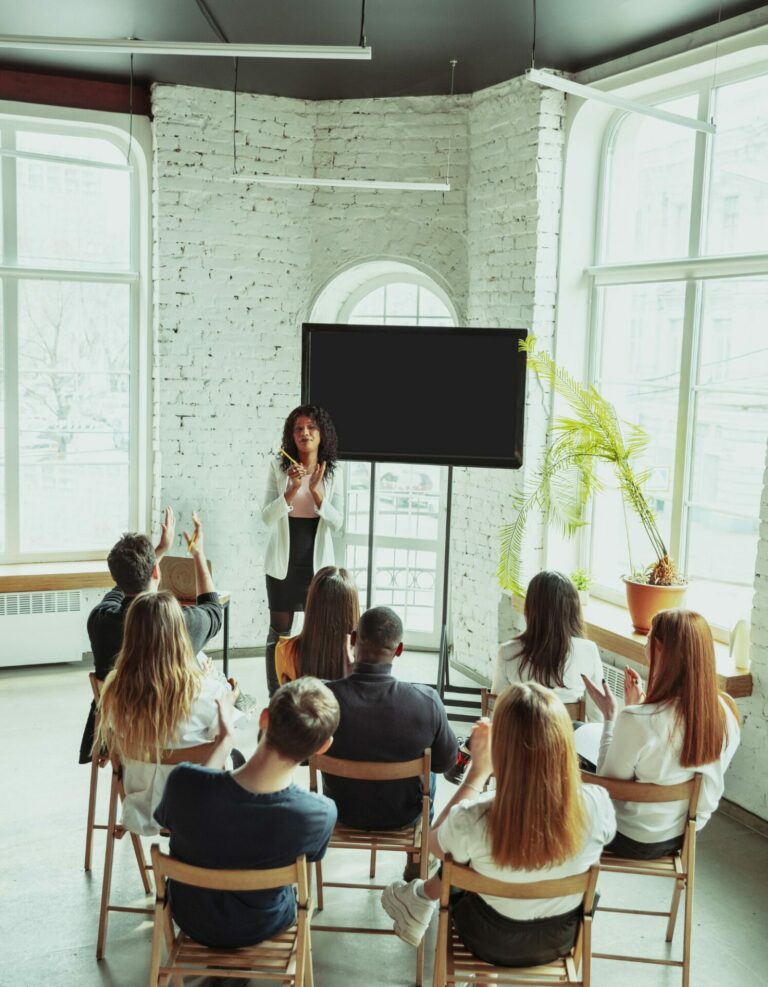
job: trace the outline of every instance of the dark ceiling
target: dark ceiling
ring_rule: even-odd
[[[374,54],[371,62],[284,60],[240,60],[238,89],[247,91],[313,99],[373,97],[443,93],[450,91],[449,59],[457,58],[456,92],[472,92],[520,74],[531,65],[533,0],[366,0],[366,35]],[[355,45],[359,41],[361,0],[177,0],[2,0],[1,34],[209,41],[219,40],[201,8],[205,5],[229,42]],[[598,0],[537,0],[536,65],[574,72],[717,22],[720,8],[724,19],[765,5],[745,0]],[[156,81],[229,89],[233,82],[233,64],[228,59],[149,56],[135,56],[136,81]],[[123,81],[128,77],[129,56],[71,55],[0,51],[0,68],[32,69],[44,72]]]

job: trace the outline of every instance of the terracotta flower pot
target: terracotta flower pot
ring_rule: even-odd
[[[683,604],[687,588],[687,584],[669,586],[660,586],[637,582],[626,578],[624,580],[626,590],[627,604],[633,627],[636,633],[646,634],[650,628],[652,618],[658,613],[664,610],[678,608]]]

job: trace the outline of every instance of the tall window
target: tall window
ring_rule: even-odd
[[[125,148],[113,132],[74,124],[49,124],[33,118],[0,117],[1,293],[2,364],[0,472],[0,557],[7,561],[98,556],[114,541],[115,534],[137,524],[137,410],[136,377],[139,269],[136,175],[126,163]]]
[[[768,433],[768,74],[710,86],[663,104],[666,110],[707,119],[714,112],[718,132],[712,137],[638,115],[623,116],[614,127],[604,161],[602,223],[597,264],[589,270],[594,282],[594,380],[624,419],[641,423],[650,435],[648,489],[673,557],[690,580],[689,605],[700,609],[712,622],[727,627],[750,610],[754,577],[765,448]],[[624,516],[618,492],[608,489],[596,497],[589,550],[591,567],[601,585],[614,587],[628,568]],[[630,515],[629,522],[634,566],[650,563],[649,548]]]

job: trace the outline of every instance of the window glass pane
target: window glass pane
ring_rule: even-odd
[[[5,333],[3,291],[3,284],[0,280],[0,552],[5,551],[5,527],[6,493],[5,448],[6,437],[5,432],[5,389],[4,338]]]
[[[695,131],[681,126],[633,113],[627,115],[617,128],[609,151],[603,251],[603,260],[607,262],[632,261],[688,256],[690,211],[695,142]],[[690,96],[660,104],[664,110],[695,118],[698,98]]]
[[[685,288],[683,284],[652,284],[603,288],[600,293],[602,351],[597,386],[601,394],[613,403],[620,420],[641,425],[649,435],[648,451],[638,467],[652,470],[645,491],[655,512],[662,536],[669,541],[671,517],[671,501],[676,445],[676,428]],[[595,497],[592,531],[592,569],[599,584],[616,586],[620,577],[630,571],[626,529],[628,523],[633,567],[644,567],[653,561],[650,545],[639,523],[631,512],[624,515],[622,498],[611,472],[607,469],[602,473],[606,489]]]
[[[375,549],[373,598],[373,605],[389,606],[400,616],[405,629],[416,632],[429,633],[434,630],[436,598],[435,583],[438,558],[436,552],[397,548],[379,547]]]
[[[103,138],[94,138],[72,135],[19,130],[16,135],[16,146],[18,150],[69,157],[77,157],[87,160],[122,165],[126,163],[125,153],[112,142]]]
[[[383,464],[377,474],[376,535],[386,537],[392,536],[423,540],[436,540],[438,533],[439,498],[441,475],[441,467]]]
[[[768,342],[764,314],[768,307],[768,278],[731,281],[713,281],[703,285],[699,363],[696,393],[688,523],[688,575],[697,582],[733,584],[731,589],[709,601],[708,616],[729,626],[744,614],[737,608],[747,606],[754,580],[765,447],[768,436]]]
[[[30,159],[18,158],[16,162],[17,185],[18,263],[23,265],[72,269],[93,268],[97,270],[128,270],[130,265],[130,172]],[[105,153],[115,150],[108,142],[69,137],[60,146],[55,135],[36,135],[69,156],[77,155],[77,146],[83,141],[83,156],[94,153],[93,144],[105,144]],[[29,133],[21,143],[34,143]]]
[[[22,553],[83,551],[111,545],[116,532],[129,526],[129,286],[69,282],[23,281],[19,282],[20,546]]]
[[[408,316],[411,324],[416,321],[417,309],[417,285],[408,283],[393,283],[386,286],[386,316]]]
[[[363,297],[356,305],[353,312],[357,316],[372,316],[383,317],[384,311],[384,299],[385,289],[382,287],[373,290]]]
[[[451,324],[451,315],[448,309],[441,299],[431,291],[419,286],[419,295],[418,299],[420,320],[425,317],[432,318],[447,319],[450,321],[446,324]]]
[[[706,253],[738,253],[768,250],[768,74],[721,88],[715,92],[717,131],[714,137],[705,246]]]

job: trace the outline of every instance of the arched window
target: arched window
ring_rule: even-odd
[[[55,121],[24,107],[23,114],[0,113],[0,200],[2,204],[2,251],[0,281],[4,362],[0,427],[4,430],[0,532],[0,558],[7,561],[103,557],[119,532],[146,523],[146,447],[139,428],[143,419],[141,396],[147,388],[146,357],[139,330],[146,330],[146,286],[142,275],[147,263],[147,179],[145,160],[134,135],[131,162],[127,163],[128,135],[120,128],[87,122],[71,110]]]
[[[347,514],[345,541],[345,560],[357,583],[363,606],[385,605],[394,608],[403,621],[410,647],[436,648],[439,642],[443,574],[447,469],[431,465],[382,464],[376,468],[375,492],[371,514],[371,464],[350,462],[346,466]],[[458,324],[457,313],[446,291],[436,281],[414,267],[400,262],[372,261],[343,271],[326,286],[314,305],[311,320],[373,325],[449,326]],[[369,524],[372,516],[374,530],[370,601],[366,597],[369,563]]]
[[[713,85],[712,75],[662,106],[674,112],[717,121],[717,133],[712,137],[643,116],[626,115],[615,121],[603,154],[600,209],[594,265],[588,268],[593,287],[591,325],[592,380],[613,403],[622,419],[641,423],[651,437],[646,461],[651,472],[647,487],[671,553],[691,582],[687,603],[726,628],[749,611],[752,599],[768,418],[768,82],[767,65]],[[583,560],[607,592],[628,569],[624,515],[618,492],[608,489],[595,498],[591,534]],[[651,563],[649,549],[629,515],[634,567]]]

